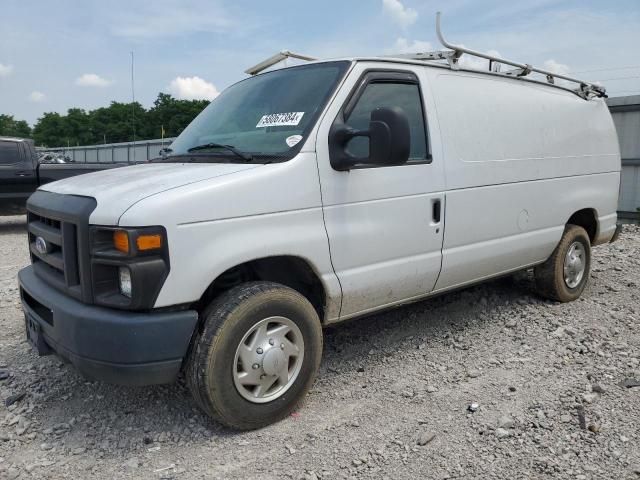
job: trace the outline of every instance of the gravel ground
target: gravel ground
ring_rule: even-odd
[[[379,478],[499,478],[640,479],[640,387],[626,388],[619,384],[628,378],[640,379],[640,226],[626,226],[619,243],[595,248],[591,282],[581,299],[571,304],[555,304],[535,297],[530,273],[524,273],[327,329],[324,358],[318,380],[303,408],[286,420],[257,432],[238,433],[224,429],[198,412],[183,384],[144,388],[122,388],[86,380],[54,356],[38,358],[25,341],[16,280],[17,270],[28,263],[24,217],[0,217],[0,398],[6,400],[17,394],[25,396],[10,406],[0,405],[0,478],[98,478],[203,479],[226,478],[296,479]]]

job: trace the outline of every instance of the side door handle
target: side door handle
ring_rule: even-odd
[[[441,221],[441,200],[439,199],[434,199],[432,202],[432,220],[433,224],[439,224]]]
[[[33,174],[32,172],[28,171],[18,171],[15,175],[19,177],[25,177],[32,176]]]

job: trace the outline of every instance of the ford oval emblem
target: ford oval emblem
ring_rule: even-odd
[[[48,253],[50,248],[48,243],[43,237],[37,236],[35,242],[35,247],[38,252],[43,255]]]

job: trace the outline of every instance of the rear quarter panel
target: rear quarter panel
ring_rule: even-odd
[[[439,290],[486,278],[544,261],[557,245],[567,221],[575,211],[586,208],[594,209],[599,219],[601,238],[613,234],[620,177],[620,158],[615,129],[606,105],[602,99],[584,100],[569,92],[553,87],[489,75],[429,69],[429,82],[436,100],[436,115],[440,127],[447,184],[443,269],[437,285]]]

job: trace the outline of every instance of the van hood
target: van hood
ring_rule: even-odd
[[[97,207],[91,216],[90,221],[95,224],[116,225],[120,217],[130,207],[141,200],[155,194],[190,184],[232,174],[261,166],[260,164],[196,163],[158,163],[129,166],[85,174],[46,184],[39,189],[55,193],[92,197],[97,200]]]

